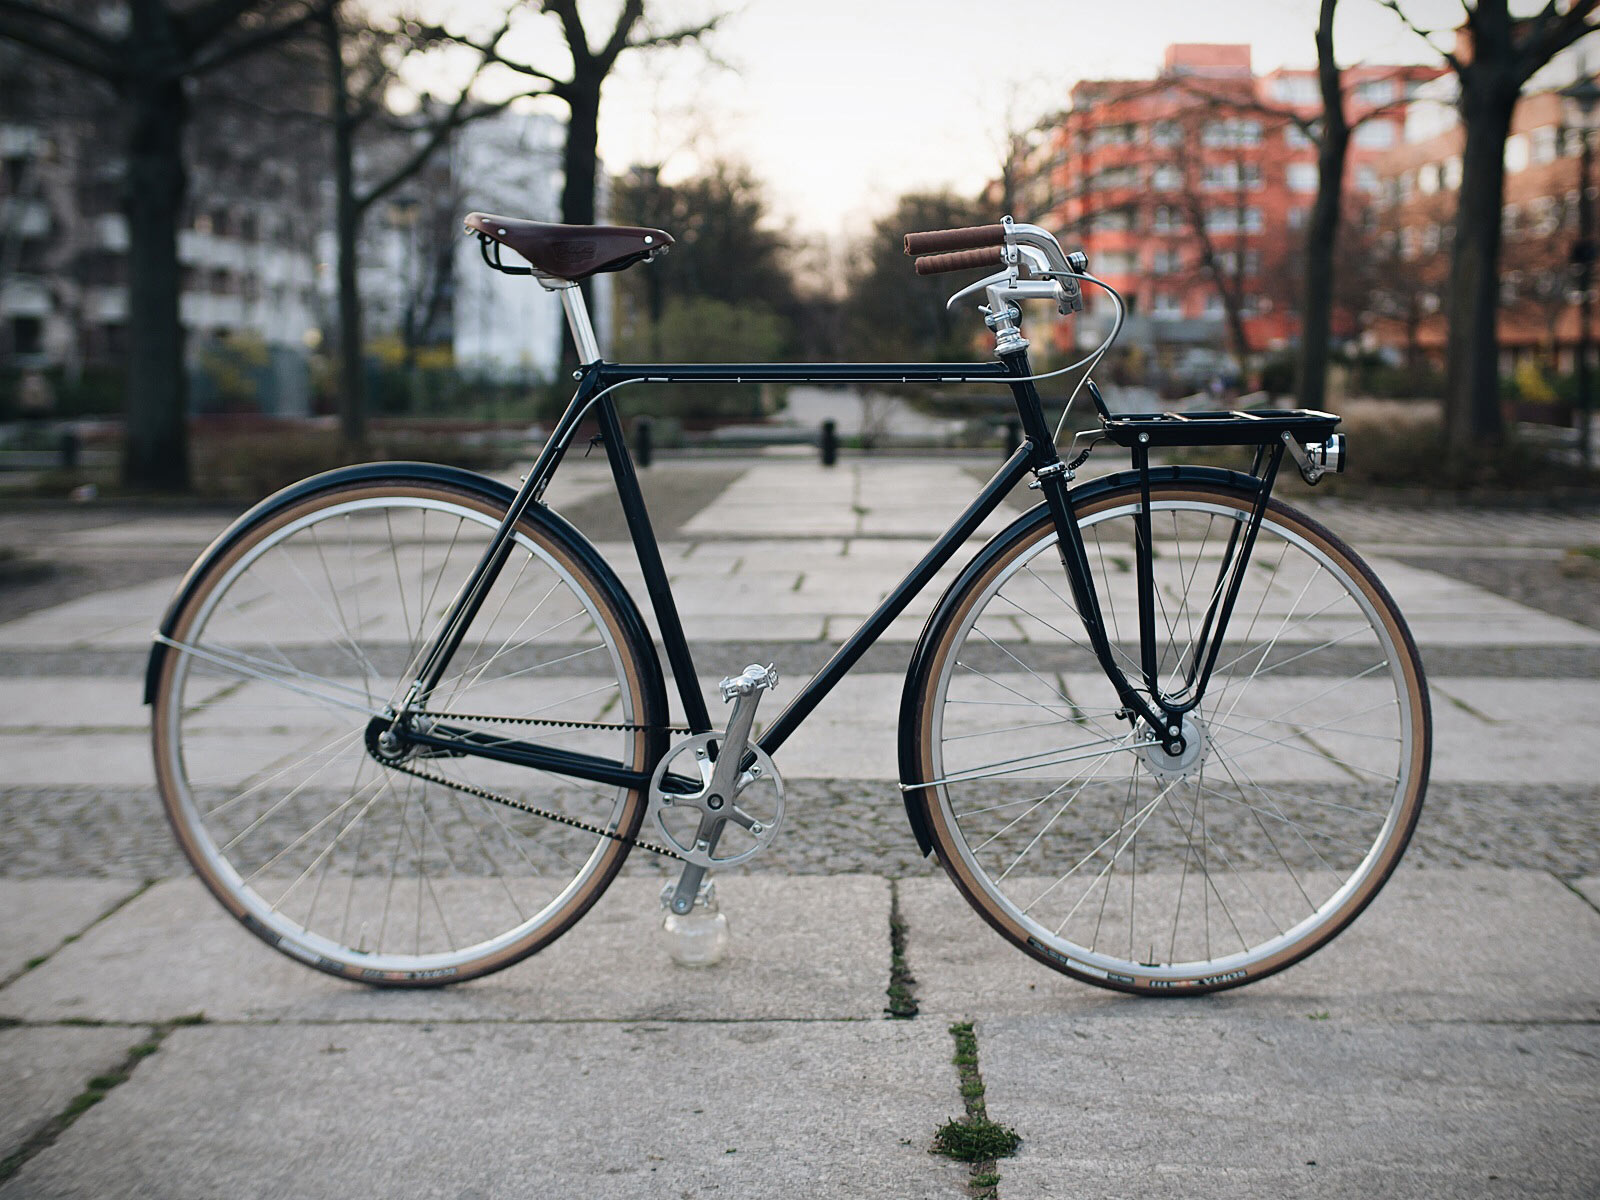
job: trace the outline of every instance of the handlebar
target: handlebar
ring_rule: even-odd
[[[1004,260],[1002,247],[998,244],[978,249],[970,249],[957,252],[937,254],[918,258],[913,262],[916,274],[924,276],[953,271],[982,267],[1000,266]],[[908,235],[908,243],[912,235]]]
[[[1006,232],[1005,226],[1001,224],[990,225],[911,233],[904,235],[904,249],[906,254],[913,256],[988,247],[999,247],[1004,244]]]

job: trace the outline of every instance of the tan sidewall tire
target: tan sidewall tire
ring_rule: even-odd
[[[429,987],[464,981],[500,970],[546,947],[582,917],[612,882],[632,847],[626,842],[610,839],[585,885],[574,892],[559,909],[521,939],[440,976],[387,972],[378,978],[356,964],[335,962],[316,952],[289,950],[284,936],[259,922],[229,885],[215,873],[183,811],[182,791],[169,750],[171,693],[180,655],[168,652],[157,676],[152,709],[152,742],[158,787],[166,815],[183,852],[207,888],[234,917],[274,948],[328,973],[380,986]],[[244,535],[207,573],[176,617],[170,636],[181,642],[215,586],[237,562],[273,533],[306,515],[336,504],[389,497],[434,499],[468,508],[498,522],[506,511],[480,495],[442,485],[400,480],[368,482],[323,491],[266,518]],[[640,648],[631,642],[603,587],[560,539],[526,519],[516,527],[586,589],[617,647],[640,724],[665,724],[661,714],[652,713],[639,662]],[[645,816],[647,798],[642,790],[629,793],[617,829],[624,837],[635,838]],[[648,766],[648,737],[637,738],[632,769],[644,772]]]
[[[1050,968],[1093,985],[1139,994],[1165,996],[1192,995],[1245,985],[1281,970],[1315,952],[1350,924],[1378,893],[1403,855],[1421,811],[1431,753],[1431,716],[1425,679],[1415,644],[1386,589],[1354,551],[1313,519],[1275,500],[1268,506],[1272,522],[1318,546],[1361,590],[1376,610],[1397,650],[1410,701],[1413,735],[1406,793],[1397,827],[1366,879],[1314,933],[1253,966],[1241,977],[1211,980],[1203,976],[1184,984],[1115,981],[1078,969],[1033,944],[1029,932],[990,896],[956,847],[961,839],[948,823],[944,805],[927,799],[932,789],[923,789],[919,803],[940,862],[965,898],[990,925],[1020,949]],[[949,610],[937,633],[939,641],[923,675],[916,714],[921,779],[937,778],[932,757],[935,695],[952,647],[950,640],[989,586],[1015,559],[1055,533],[1046,514],[1018,538],[965,592],[960,604]],[[1183,501],[1250,507],[1244,492],[1207,484],[1178,483],[1152,486],[1152,504]],[[1080,521],[1138,498],[1136,485],[1100,495],[1078,511]]]

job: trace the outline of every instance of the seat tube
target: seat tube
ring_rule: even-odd
[[[598,361],[601,355],[582,288],[577,283],[568,283],[559,289],[566,319],[577,351],[580,364],[588,365]]]

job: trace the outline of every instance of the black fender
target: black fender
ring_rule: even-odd
[[[487,476],[452,466],[419,462],[398,461],[369,463],[335,469],[299,481],[262,500],[229,525],[198,558],[181,581],[158,626],[161,636],[170,637],[178,616],[211,566],[228,553],[251,526],[321,491],[376,480],[414,481],[446,485],[475,494],[490,503],[507,509],[517,496],[514,489]],[[573,525],[541,504],[531,504],[521,519],[544,530],[561,542],[613,597],[626,638],[632,641],[640,662],[648,712],[667,714],[664,678],[646,626],[633,599],[591,542]],[[157,679],[170,648],[158,640],[152,647],[145,675],[144,704],[153,704]]]
[[[1051,519],[1043,502],[1026,511],[986,543],[948,586],[926,622],[911,657],[905,678],[899,717],[899,772],[902,786],[915,782],[919,769],[917,758],[918,698],[940,635],[963,594],[1015,541]],[[1250,475],[1226,469],[1200,466],[1168,466],[1149,469],[1151,486],[1179,483],[1200,483],[1255,492],[1260,483]],[[926,806],[935,802],[932,789],[912,787],[902,792],[907,816],[923,858],[930,854],[934,845],[927,825]],[[1137,470],[1125,470],[1097,478],[1070,492],[1073,508],[1088,504],[1106,494],[1139,483],[1140,476]]]

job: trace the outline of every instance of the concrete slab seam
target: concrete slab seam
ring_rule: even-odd
[[[912,1019],[918,1015],[918,1005],[915,993],[916,980],[909,968],[907,956],[907,943],[909,928],[900,907],[899,878],[890,878],[890,900],[889,931],[891,953],[888,985],[886,991],[888,1002],[884,1012],[892,1019]]]
[[[1575,895],[1587,906],[1600,915],[1600,906],[1572,882],[1553,872],[1550,872],[1551,876],[1564,887]]]
[[[148,1029],[147,1035],[131,1047],[121,1063],[109,1071],[91,1077],[80,1092],[58,1113],[44,1121],[17,1149],[0,1161],[0,1185],[4,1184],[29,1161],[53,1145],[81,1115],[99,1103],[117,1087],[128,1081],[139,1064],[159,1050],[161,1044],[176,1027],[204,1023],[203,1015],[196,1015],[142,1028]]]
[[[43,965],[60,950],[76,941],[96,926],[109,919],[146,892],[159,880],[147,877],[132,892],[113,903],[84,926],[63,938],[55,947],[44,953],[28,959],[22,967],[0,981],[0,991],[31,971]]]

